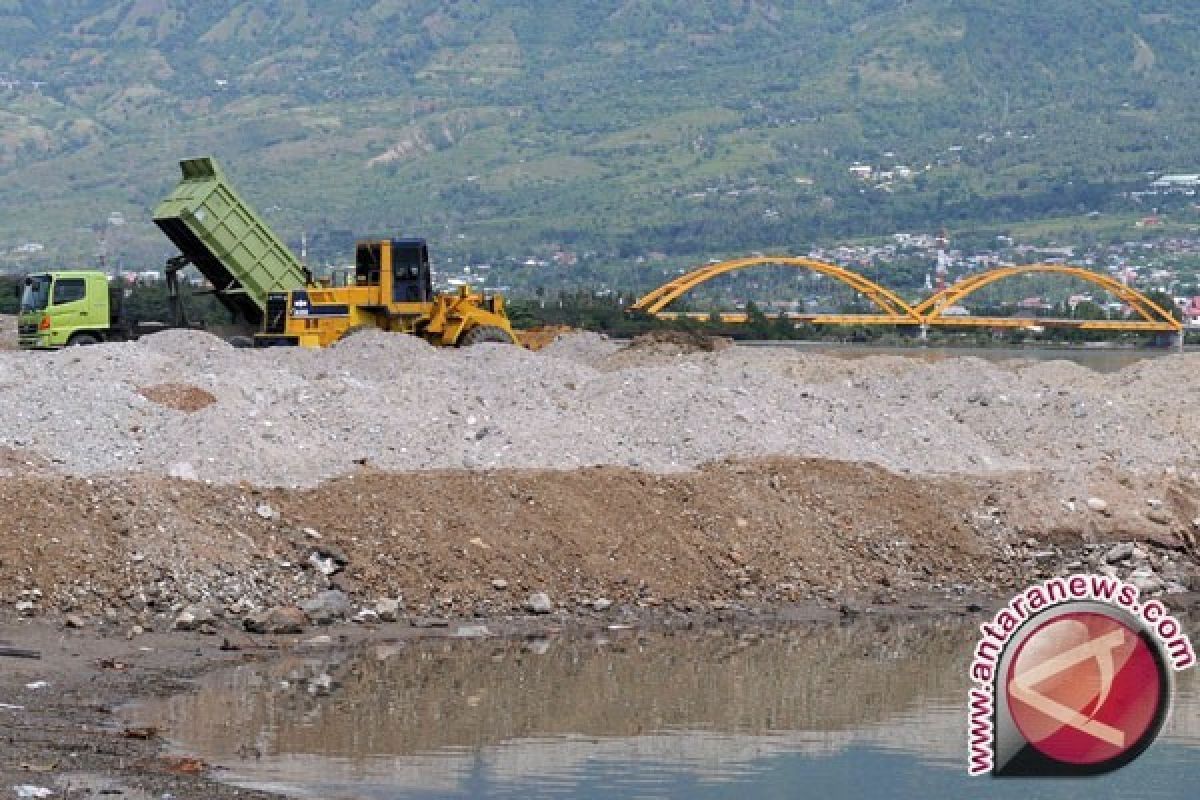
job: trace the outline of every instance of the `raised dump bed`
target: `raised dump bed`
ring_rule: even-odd
[[[238,195],[214,159],[206,157],[180,161],[183,177],[171,194],[154,209],[154,221],[180,250],[211,283],[219,300],[249,325],[259,326],[266,312],[268,292],[304,288],[308,275],[302,264],[265,223]]]

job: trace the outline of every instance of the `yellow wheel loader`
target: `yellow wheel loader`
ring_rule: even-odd
[[[369,328],[419,335],[436,345],[463,346],[486,342],[516,343],[516,337],[506,315],[502,297],[476,294],[463,287],[457,292],[440,294],[433,292],[428,247],[423,239],[395,239],[357,242],[354,271],[339,272],[325,285],[311,283],[303,288],[268,292],[263,331],[255,336],[255,346],[297,345],[311,347],[326,347],[351,332]]]

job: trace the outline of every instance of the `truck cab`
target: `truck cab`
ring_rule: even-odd
[[[18,320],[18,346],[23,349],[53,349],[76,344],[93,344],[108,338],[112,328],[110,293],[108,279],[104,272],[97,271],[58,271],[27,276],[22,287]]]

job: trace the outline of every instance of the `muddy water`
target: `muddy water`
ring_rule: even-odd
[[[221,766],[220,778],[234,784],[313,798],[624,797],[714,798],[883,796],[920,798],[941,796],[1078,797],[1084,787],[1075,781],[1009,782],[966,778],[964,696],[973,629],[968,623],[889,623],[812,627],[752,633],[724,631],[665,635],[618,631],[584,637],[521,641],[455,640],[375,646],[357,653],[305,653],[212,676],[191,693],[132,709],[132,723],[164,726],[173,749]],[[1173,717],[1161,739],[1132,766],[1086,784],[1087,797],[1193,797],[1200,761],[1200,680],[1181,680]]]

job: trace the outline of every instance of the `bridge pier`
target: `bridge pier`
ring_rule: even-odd
[[[918,339],[923,342],[928,341],[929,325],[922,323],[919,327]]]

